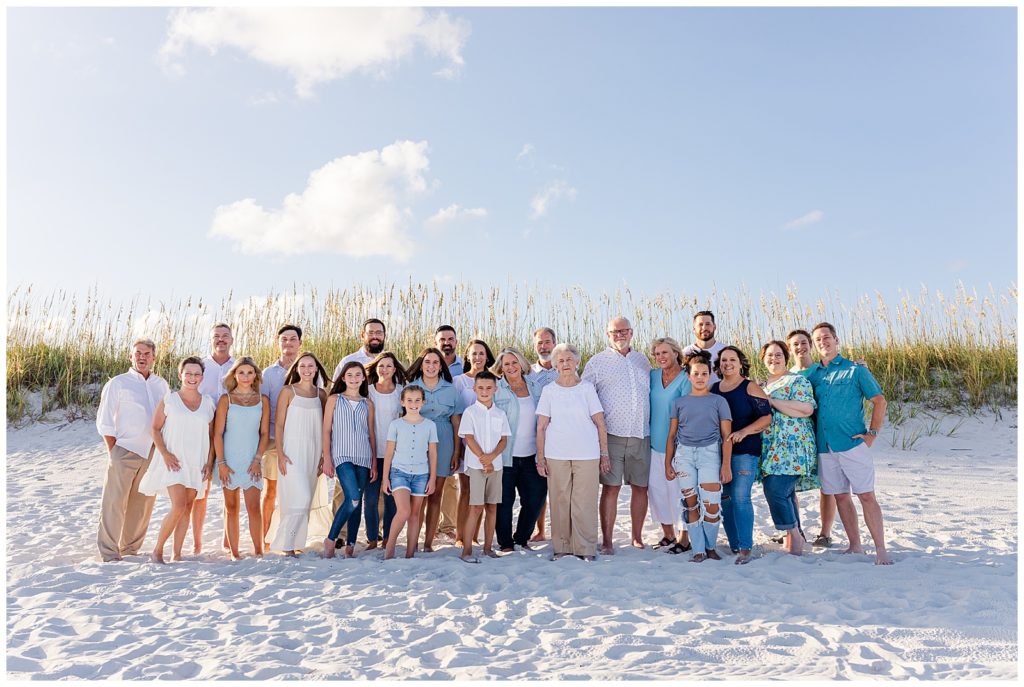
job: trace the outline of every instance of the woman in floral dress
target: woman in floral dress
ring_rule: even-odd
[[[802,376],[788,371],[788,351],[784,342],[772,340],[761,347],[760,356],[768,369],[769,375],[764,387],[772,408],[773,422],[763,433],[760,471],[765,496],[776,528],[787,533],[789,554],[801,555],[806,542],[801,528],[796,492],[802,488],[819,488],[817,473],[817,452],[814,429],[811,418],[816,406],[810,382]]]

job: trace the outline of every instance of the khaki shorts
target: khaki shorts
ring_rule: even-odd
[[[264,480],[277,480],[279,472],[278,467],[278,457],[275,439],[270,439],[261,461],[262,465],[262,475]]]
[[[483,469],[467,468],[470,486],[469,506],[481,506],[487,504],[500,504],[502,500],[502,470],[498,469],[486,474]]]
[[[621,437],[608,434],[608,448],[611,470],[607,473],[600,473],[600,484],[614,486],[620,486],[624,483],[635,486],[642,487],[648,487],[650,468],[650,437],[640,439],[633,437]]]
[[[829,495],[854,493],[861,494],[874,491],[875,474],[872,455],[868,446],[863,443],[849,450],[840,452],[827,452],[819,454],[819,475],[822,493]]]

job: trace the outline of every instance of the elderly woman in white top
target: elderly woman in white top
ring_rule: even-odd
[[[537,433],[536,411],[542,388],[531,378],[529,365],[520,351],[514,348],[501,349],[491,370],[499,379],[494,402],[507,416],[512,435],[502,456],[502,500],[497,509],[496,533],[500,549],[504,552],[513,552],[516,544],[525,549],[530,549],[529,539],[547,496],[547,480],[539,474],[536,467]],[[513,534],[513,507],[517,490],[520,498],[520,508],[516,528]]]
[[[611,470],[603,409],[594,386],[580,379],[577,372],[581,359],[578,349],[571,344],[561,343],[551,353],[560,377],[545,386],[538,403],[537,450],[537,467],[539,474],[548,478],[551,521],[552,561],[571,554],[586,560],[595,560],[597,544],[599,474]]]

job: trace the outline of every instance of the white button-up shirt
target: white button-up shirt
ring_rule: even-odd
[[[148,457],[153,446],[151,427],[156,407],[169,392],[169,386],[163,378],[153,372],[146,378],[133,368],[127,372],[112,378],[103,386],[96,419],[96,426],[100,436],[113,436],[117,445],[144,458]]]
[[[332,379],[337,379],[345,365],[352,361],[359,362],[365,367],[375,359],[377,355],[370,355],[362,346],[360,349],[353,353],[346,355],[338,364],[334,372]]]
[[[553,368],[545,368],[538,362],[531,365],[531,376],[535,383],[542,388],[559,377],[559,372]]]
[[[222,365],[218,364],[212,356],[208,356],[203,359],[204,369],[203,379],[198,389],[200,393],[211,397],[215,405],[221,396],[228,392],[224,383],[224,378],[236,360],[233,356],[229,356],[228,360]]]
[[[489,409],[477,400],[463,412],[459,430],[459,437],[472,435],[481,450],[486,453],[494,450],[500,441],[502,436],[511,437],[511,431],[506,414],[494,402]],[[465,455],[465,463],[468,468],[484,469],[480,459],[467,445]],[[500,453],[493,462],[492,467],[496,470],[502,469],[502,457]]]
[[[650,363],[642,353],[632,350],[625,356],[610,347],[604,351],[592,357],[585,366],[582,379],[590,382],[595,386],[603,409],[608,433],[615,436],[642,438],[649,435],[650,405]]]

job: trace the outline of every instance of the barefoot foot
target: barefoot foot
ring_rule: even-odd
[[[323,553],[323,558],[328,559],[333,558],[335,554],[335,549],[336,545],[334,539],[326,538],[323,544],[324,548]]]
[[[644,543],[640,539],[634,538],[631,543],[634,548],[641,549],[645,549],[646,547]]]
[[[875,565],[893,565],[894,562],[892,558],[888,555],[886,551],[882,550],[883,551],[876,551],[876,556]]]
[[[846,549],[842,551],[842,555],[853,554],[864,554],[864,549],[860,546],[852,546],[852,545]]]
[[[165,561],[163,557],[163,552],[161,551],[154,550],[151,555],[153,562],[160,564],[165,564]]]

